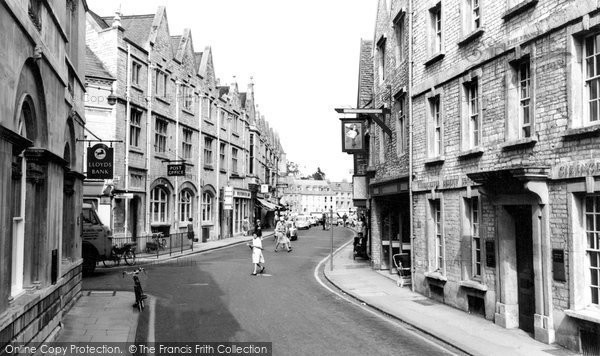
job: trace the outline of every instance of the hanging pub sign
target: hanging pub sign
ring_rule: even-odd
[[[365,147],[364,138],[364,128],[362,120],[354,119],[341,119],[342,125],[342,151],[348,153],[353,153],[360,152],[364,151]]]
[[[87,152],[87,179],[113,179],[113,170],[114,166],[113,159],[113,148],[109,147],[102,143],[99,143],[91,147],[88,147]]]
[[[167,165],[167,175],[170,176],[185,176],[185,164],[171,164]]]

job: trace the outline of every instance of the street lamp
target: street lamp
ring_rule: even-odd
[[[118,97],[114,94],[113,89],[111,85],[110,92],[110,93],[107,97],[107,101],[110,106],[114,106],[116,104]],[[85,83],[85,88],[93,88],[98,90],[102,90],[109,91],[109,89],[103,87],[97,86],[92,86],[88,84],[90,83]]]

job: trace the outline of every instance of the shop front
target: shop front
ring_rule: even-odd
[[[251,192],[247,190],[239,189],[235,188],[233,192],[234,205],[233,208],[233,234],[238,235],[243,233],[243,225],[244,219],[248,219],[250,222],[250,212]]]

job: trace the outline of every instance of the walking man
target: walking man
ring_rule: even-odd
[[[193,244],[194,240],[193,221],[193,219],[191,218],[189,218],[189,221],[187,227],[187,232],[188,238]]]
[[[327,216],[325,212],[324,212],[322,216],[322,224],[323,230],[326,230],[326,226]]]

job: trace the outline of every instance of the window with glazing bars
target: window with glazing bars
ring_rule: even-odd
[[[156,118],[155,123],[155,152],[162,153],[166,152],[167,129],[168,123],[164,120]]]
[[[586,74],[585,76],[586,80],[585,84],[587,88],[588,112],[586,123],[595,123],[600,122],[599,116],[600,114],[600,107],[599,109],[600,101],[600,34],[598,34],[593,36],[586,38],[585,45],[585,70]]]
[[[472,240],[472,275],[475,279],[481,277],[482,268],[481,261],[481,242],[479,224],[479,201],[478,197],[473,197],[470,199],[468,199],[470,214],[469,213],[470,232]]]
[[[589,273],[590,277],[589,286],[591,294],[591,303],[596,305],[600,304],[600,195],[595,195],[593,196],[587,196],[585,200],[585,227],[587,243],[586,252],[589,262]]]
[[[142,112],[135,110],[131,110],[130,119],[130,145],[135,147],[139,147],[140,143],[141,127],[141,120]]]
[[[212,147],[213,143],[213,139],[205,136],[204,141],[204,165],[209,165],[209,166],[213,164],[213,151]]]
[[[519,66],[519,85],[520,107],[520,115],[521,133],[521,137],[526,138],[531,136],[531,119],[530,112],[531,114],[530,105],[531,82],[530,77],[530,66],[529,61],[523,61]]]
[[[187,128],[183,128],[182,147],[182,157],[187,159],[192,157],[192,144],[193,132],[192,130]]]
[[[469,84],[467,88],[468,93],[469,117],[470,137],[470,141],[471,147],[475,147],[479,146],[480,129],[479,112],[478,84],[477,79],[473,79]]]

